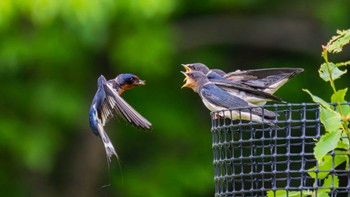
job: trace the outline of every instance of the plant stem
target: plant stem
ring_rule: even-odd
[[[326,48],[322,49],[324,50],[322,54],[323,57],[327,66],[328,71],[330,79],[330,84],[334,93],[335,95],[337,91],[335,85],[334,81],[332,77],[332,69],[330,69],[330,67],[328,59],[328,53]],[[343,120],[343,127],[344,131],[346,134],[349,140],[350,140],[350,134],[348,128],[348,122],[346,121],[344,122]],[[337,105],[338,109],[340,114],[342,118],[343,116],[343,115],[340,102],[338,100]]]

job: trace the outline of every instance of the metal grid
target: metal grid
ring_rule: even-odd
[[[340,155],[336,152],[328,153],[332,158],[332,170],[326,171],[318,168],[317,162],[313,155],[313,149],[315,145],[315,139],[319,139],[321,134],[324,132],[322,124],[320,123],[319,108],[317,104],[278,104],[260,107],[280,114],[272,122],[278,126],[270,126],[265,124],[248,121],[225,119],[219,116],[223,111],[212,113],[212,143],[214,158],[213,162],[214,168],[215,196],[226,197],[233,196],[237,197],[244,196],[266,196],[268,192],[272,192],[273,196],[277,196],[278,191],[286,191],[284,196],[295,196],[296,192],[300,192],[300,197],[307,191],[312,191],[316,196],[324,181],[322,180],[316,181],[307,173],[314,172],[318,178],[321,173],[329,173],[333,180],[336,175],[339,179],[339,188],[330,188],[329,196],[348,196],[350,189],[350,170],[344,163],[334,169],[334,163]],[[314,170],[310,168],[317,166]]]

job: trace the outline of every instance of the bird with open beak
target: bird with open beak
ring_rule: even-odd
[[[237,70],[233,72],[227,73],[219,69],[210,69],[205,65],[201,63],[193,63],[191,64],[182,64],[185,68],[187,72],[193,71],[197,71],[201,72],[205,74],[209,80],[219,87],[223,89],[229,93],[242,99],[248,102],[258,106],[266,104],[267,101],[283,101],[282,99],[273,95],[274,93],[288,81],[299,73],[304,70],[301,68],[272,68],[262,69],[242,70]],[[252,94],[251,89],[258,91]],[[261,92],[267,93],[262,95]],[[237,88],[237,84],[241,89]]]
[[[98,79],[98,88],[91,105],[90,109],[89,118],[90,126],[94,134],[102,138],[102,142],[103,142],[108,160],[111,161],[111,157],[115,155],[119,162],[119,159],[114,147],[104,129],[105,124],[112,118],[117,115],[138,128],[150,130],[152,127],[151,123],[130,106],[120,95],[125,91],[133,88],[137,86],[145,85],[145,81],[141,79],[135,75],[131,74],[119,74],[116,78],[107,81],[102,74]]]
[[[223,116],[234,120],[238,119],[251,121],[258,122],[262,122],[266,123],[270,125],[274,125],[271,121],[276,118],[276,114],[268,110],[257,108],[240,98],[236,96],[232,95],[220,88],[210,81],[204,73],[197,71],[185,72],[181,71],[185,76],[185,83],[182,88],[186,87],[191,88],[194,92],[198,93],[204,104],[211,112],[215,112],[225,110]],[[253,107],[249,110],[248,107]],[[238,110],[237,108],[243,108]],[[230,113],[229,109],[232,109]]]

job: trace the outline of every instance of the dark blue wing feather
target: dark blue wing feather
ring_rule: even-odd
[[[240,84],[236,82],[231,81],[226,79],[220,79],[216,78],[211,80],[214,84],[221,88],[226,88],[233,89],[245,92],[249,94],[259,98],[271,100],[276,101],[283,101],[282,99],[278,97],[273,95],[259,90],[248,86],[244,84]]]
[[[139,128],[151,130],[149,129],[152,129],[152,124],[145,118],[134,109],[121,97],[119,95],[115,89],[114,89],[112,84],[106,83],[104,84],[103,85],[103,89],[106,95],[106,98],[103,103],[103,111],[105,112],[106,118],[107,120],[117,114],[131,124]]]
[[[250,112],[248,108],[249,107],[250,107],[248,103],[242,99],[239,98],[232,95],[217,87],[216,85],[212,84],[208,84],[203,86],[200,92],[199,92],[201,97],[210,103],[216,106],[229,109],[236,108],[245,108],[241,110],[245,112]],[[269,118],[273,118],[277,116],[275,113],[268,110],[263,110],[262,108],[258,108],[252,107],[251,112],[251,113],[262,116],[262,115]]]
[[[226,108],[249,107],[248,103],[241,99],[237,97],[231,95],[213,84],[209,84],[203,86],[200,92],[200,95],[209,102],[214,105],[217,106],[225,108]]]
[[[97,130],[96,126],[99,120],[103,127],[107,121],[117,115],[124,119],[131,124],[139,128],[146,129],[152,129],[152,124],[128,104],[123,98],[119,96],[117,90],[110,81],[107,82],[105,78],[101,75],[98,80],[98,89],[93,100],[90,110],[89,121],[90,119],[90,125],[95,134],[97,134]]]
[[[257,69],[238,71],[227,73],[224,77],[227,79],[242,83],[248,85],[252,87],[260,87],[262,86],[266,88],[280,81],[285,79],[289,79],[297,75],[298,73],[303,72],[303,68],[268,68],[266,69]]]

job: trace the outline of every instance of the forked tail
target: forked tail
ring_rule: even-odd
[[[112,143],[107,134],[104,130],[103,126],[99,124],[98,126],[98,130],[101,138],[104,145],[108,161],[111,162],[111,158],[114,154],[115,155],[118,161],[119,164],[119,158],[116,152]]]
[[[117,154],[113,145],[107,134],[104,129],[102,125],[100,124],[98,124],[98,131],[104,145],[107,157],[107,159],[108,169],[110,170],[111,157],[112,158],[114,154],[117,160],[120,171],[121,172],[122,182],[124,182],[123,179],[123,175],[120,160],[118,154]]]

